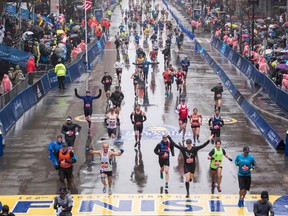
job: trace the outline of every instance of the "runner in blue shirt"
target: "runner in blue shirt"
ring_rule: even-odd
[[[242,154],[238,154],[235,160],[235,164],[239,167],[238,174],[238,179],[240,191],[239,192],[239,198],[238,207],[244,207],[244,199],[247,192],[248,191],[250,190],[251,180],[251,170],[253,170],[256,168],[256,164],[254,158],[251,154],[249,154],[250,151],[248,146],[244,147],[243,148],[243,152]]]

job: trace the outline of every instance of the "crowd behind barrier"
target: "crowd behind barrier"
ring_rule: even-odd
[[[206,61],[223,82],[231,94],[249,118],[255,125],[259,129],[261,133],[272,146],[276,149],[284,149],[284,142],[282,138],[277,133],[266,121],[248,101],[241,94],[233,83],[226,74],[224,70],[217,64],[209,54],[197,41],[195,38],[195,52],[200,52],[201,57]],[[169,7],[166,1],[162,0],[167,9],[171,14],[179,26],[182,31],[187,34],[192,41],[195,37],[191,32],[180,23],[178,18]],[[250,69],[245,72],[251,74],[252,68],[248,66]],[[223,53],[227,53],[226,48]],[[247,69],[247,64],[245,68]],[[229,58],[232,59],[232,57]]]
[[[211,43],[220,53],[224,56],[236,67],[248,78],[254,83],[259,85],[260,86],[264,89],[265,89],[271,98],[275,102],[286,110],[288,111],[288,93],[282,90],[281,88],[277,87],[275,83],[266,75],[260,72],[252,63],[235,51],[232,48],[222,41],[215,37],[213,37]]]
[[[4,137],[9,130],[23,114],[40,101],[49,91],[51,89],[58,86],[57,76],[54,71],[50,71],[42,76],[40,80],[35,83],[24,90],[19,93],[16,89],[11,97],[17,94],[0,112],[0,123],[3,135]],[[85,71],[85,51],[84,53],[79,54],[76,59],[67,65],[67,70],[65,80],[66,83],[70,83],[82,75]],[[88,48],[89,62],[98,61],[99,57],[103,52],[108,38],[106,34],[98,41],[94,41]],[[26,83],[25,81],[21,83]]]

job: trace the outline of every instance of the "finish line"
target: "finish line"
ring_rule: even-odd
[[[238,200],[238,195],[221,195],[217,194],[205,195],[199,194],[191,195],[189,199],[186,199],[184,194],[115,194],[111,195],[99,194],[93,194],[91,195],[72,195],[74,202],[74,206],[72,212],[74,216],[81,216],[85,215],[90,216],[95,215],[144,215],[198,215],[215,215],[220,216],[231,215],[253,215],[253,203],[259,199],[260,199],[260,195],[247,195],[244,208],[240,208],[237,206]],[[4,206],[6,203],[16,215],[47,216],[56,216],[55,212],[53,208],[53,202],[55,195],[26,196],[0,196],[0,200]],[[271,195],[269,197],[274,207],[275,215],[288,215],[288,210],[286,206],[288,202],[288,196],[275,196]]]

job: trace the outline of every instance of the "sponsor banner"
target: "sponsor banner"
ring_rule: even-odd
[[[36,82],[33,86],[33,88],[34,94],[37,100],[38,103],[44,96],[45,95],[44,90],[42,83],[42,81],[40,80]]]
[[[50,82],[49,81],[49,77],[47,73],[45,75],[41,77],[42,85],[43,83],[44,94],[47,94],[48,92],[51,88]]]
[[[192,195],[187,199],[184,194],[115,194],[111,195],[99,194],[92,194],[90,195],[71,195],[73,200],[73,206],[72,213],[74,216],[83,215],[87,216],[108,215],[142,215],[151,215],[155,216],[160,215],[168,215],[172,216],[181,215],[219,215],[223,216],[227,215],[231,216],[236,215],[254,215],[253,210],[254,203],[260,199],[260,195],[247,195],[245,198],[245,207],[241,208],[237,207],[239,195],[216,195],[210,194],[206,195],[198,194]],[[8,205],[15,215],[46,216],[56,215],[53,205],[55,195],[44,195],[32,196],[0,196],[0,199],[3,205]],[[288,211],[286,205],[288,198],[287,196],[280,196],[270,195],[269,200],[272,204],[276,215],[288,215]]]

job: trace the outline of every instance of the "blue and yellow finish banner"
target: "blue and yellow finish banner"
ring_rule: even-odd
[[[74,203],[73,211],[72,212],[74,216],[81,215],[134,215],[175,215],[199,215],[203,216],[214,215],[219,215],[223,216],[227,215],[231,216],[236,215],[253,215],[253,203],[261,198],[259,195],[247,195],[244,208],[240,208],[237,206],[238,200],[238,195],[191,195],[189,199],[185,198],[185,195],[169,194],[139,194],[135,195],[131,194],[120,194],[106,195],[102,194],[100,195],[72,195]],[[28,196],[0,196],[0,200],[4,206],[4,204],[9,205],[11,210],[17,215],[30,215],[45,216],[56,215],[53,205],[55,195],[32,196]],[[288,215],[288,210],[286,206],[288,200],[288,196],[270,196],[270,201],[272,202],[276,215]]]

